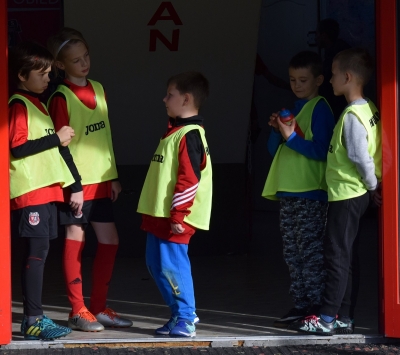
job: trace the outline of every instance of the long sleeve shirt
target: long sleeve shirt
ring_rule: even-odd
[[[66,98],[62,93],[56,92],[51,99],[49,106],[49,112],[54,124],[56,130],[59,130],[61,127],[70,125],[70,118],[68,112]],[[79,86],[65,79],[62,85],[66,85],[81,101],[88,108],[93,110],[96,106],[96,96],[93,87],[90,82],[85,86]],[[83,185],[83,192],[85,201],[90,200],[111,197],[111,181],[104,182],[93,184]],[[64,193],[65,202],[69,202],[69,196],[71,191],[67,188]]]
[[[350,161],[351,161],[355,164],[356,168],[368,190],[375,190],[378,184],[378,182],[375,173],[375,166],[373,158],[368,154],[368,135],[366,129],[356,116],[349,112],[343,117],[344,122],[343,131],[344,145],[347,151],[347,155]],[[362,105],[367,103],[367,100],[363,99],[359,99],[350,103],[349,105]]]
[[[324,100],[320,100],[316,105],[313,111],[312,117],[311,128],[313,133],[313,137],[311,141],[304,139],[295,132],[293,132],[286,142],[287,147],[310,159],[322,161],[326,161],[329,146],[335,124],[334,116],[330,108]],[[277,194],[278,197],[299,197],[323,201],[327,201],[327,193],[322,190],[315,190],[304,192],[293,192],[279,191]],[[279,145],[284,143],[283,137],[280,132],[276,132],[272,128],[268,141],[268,151],[274,157],[278,149]],[[303,99],[296,101],[292,113],[296,116],[308,101]]]
[[[57,134],[53,133],[34,140],[28,140],[28,112],[25,103],[21,100],[17,98],[11,101],[9,105],[9,142],[11,154],[16,158],[20,158],[35,154],[48,149],[58,146],[61,154],[75,179],[75,183],[71,186],[74,192],[82,191],[82,187],[80,183],[81,179],[68,148],[60,146],[60,141]],[[11,200],[10,205],[12,210],[34,205],[44,204],[50,202],[59,202],[63,201],[62,187],[58,184],[45,187],[26,193]],[[25,90],[17,90],[16,93],[26,98],[34,104],[43,114],[48,115],[48,114],[39,99],[39,95]]]
[[[198,130],[192,130],[185,134],[181,140],[179,147],[177,181],[175,185],[172,200],[172,204],[169,218],[151,216],[143,214],[141,229],[151,233],[161,239],[181,244],[188,244],[191,236],[195,233],[195,228],[184,222],[184,218],[190,213],[190,208],[193,204],[196,195],[192,193],[195,189],[199,182],[201,177],[201,171],[206,167],[206,156],[200,135]],[[192,124],[203,125],[203,118],[200,116],[193,116],[193,117],[181,119],[170,119],[167,131],[162,138],[164,138],[172,134],[186,125]],[[177,224],[181,224],[185,229],[183,233],[179,234],[172,234],[170,223]],[[174,200],[179,201],[179,203],[174,203]],[[180,198],[185,195],[185,198]]]

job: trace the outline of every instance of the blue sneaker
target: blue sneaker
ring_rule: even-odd
[[[194,311],[193,313],[195,317],[193,321],[194,324],[196,324],[200,322],[200,320],[196,313]]]
[[[174,316],[170,318],[168,322],[161,327],[156,329],[155,332],[156,334],[161,335],[169,335],[171,330],[174,328],[177,322],[177,317],[174,317]]]
[[[177,322],[177,318],[176,316],[172,316],[166,324],[165,324],[161,327],[156,329],[155,332],[156,334],[161,335],[169,335],[171,330],[174,328]],[[194,312],[195,317],[193,321],[194,324],[196,324],[200,322],[200,320],[198,316]]]
[[[184,319],[179,319],[176,324],[170,332],[169,335],[173,337],[195,337],[196,335],[196,328],[194,323],[188,320]]]
[[[29,340],[50,340],[68,335],[72,330],[67,327],[61,326],[53,322],[52,320],[45,316],[41,319],[37,319],[36,322],[29,326],[26,325],[26,319],[24,324],[21,325],[21,330],[24,329],[24,339]]]

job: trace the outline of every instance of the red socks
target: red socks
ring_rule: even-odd
[[[104,244],[98,243],[97,250],[93,266],[92,275],[93,280],[92,285],[92,289],[90,303],[90,312],[95,315],[105,310],[106,306],[106,301],[109,284],[112,275],[116,254],[118,249],[118,245],[110,244]]]
[[[72,314],[77,314],[78,312],[84,305],[82,290],[81,258],[81,254],[85,244],[86,243],[69,239],[65,239],[63,262],[64,275],[66,284],[67,291],[67,295],[72,306]]]

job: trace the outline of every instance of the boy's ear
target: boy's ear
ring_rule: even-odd
[[[191,104],[189,103],[193,102],[193,97],[190,93],[186,93],[182,96],[184,96],[184,103],[182,104],[186,105]]]
[[[61,62],[59,61],[55,61],[55,64],[57,68],[63,70],[65,69],[65,65]]]
[[[18,75],[18,79],[22,82],[24,82],[28,80],[29,76],[29,75],[28,73],[28,78],[25,77],[21,75],[21,72],[19,72]]]
[[[355,78],[352,72],[347,71],[344,73],[346,82],[347,83],[355,79]]]
[[[324,77],[321,73],[321,75],[317,76],[316,81],[316,83],[318,87],[321,86],[324,81]]]

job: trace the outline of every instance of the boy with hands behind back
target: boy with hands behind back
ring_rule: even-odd
[[[357,297],[359,278],[355,275],[358,271],[356,243],[360,219],[369,205],[370,196],[379,206],[381,202],[380,183],[382,172],[381,124],[378,110],[370,100],[364,97],[363,88],[368,82],[373,69],[372,59],[366,50],[359,48],[351,48],[338,53],[333,59],[331,83],[336,96],[344,95],[348,103],[341,115],[335,127],[328,154],[326,177],[328,188],[329,207],[324,244],[324,254],[327,276],[322,305],[316,313],[295,324],[293,328],[308,333],[329,335],[336,334],[349,334],[354,332],[354,310]]]
[[[155,330],[156,334],[185,337],[192,337],[196,335],[196,324],[199,320],[196,314],[194,292],[188,249],[190,239],[197,229],[208,230],[211,211],[212,185],[212,172],[210,156],[203,126],[203,119],[198,112],[208,95],[208,80],[199,72],[186,72],[171,77],[167,84],[167,95],[163,100],[170,118],[167,131],[161,139],[151,162],[141,194],[137,211],[142,214],[142,229],[147,232],[146,255],[146,264],[171,312],[171,317],[165,325]]]

